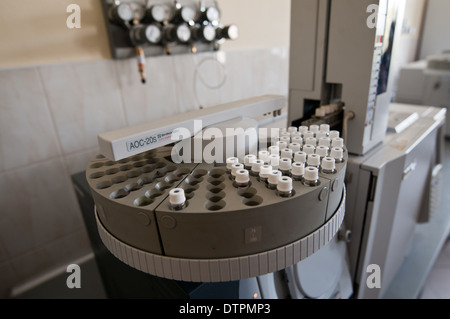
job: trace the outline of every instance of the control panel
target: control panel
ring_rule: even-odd
[[[216,1],[208,0],[197,1],[191,0],[120,0],[102,0],[105,19],[113,58],[120,59],[134,57],[137,53],[135,48],[140,48],[145,56],[153,56],[167,54],[179,54],[218,50],[225,40],[234,40],[238,38],[239,32],[237,25],[229,25],[225,26],[220,23],[221,13]]]

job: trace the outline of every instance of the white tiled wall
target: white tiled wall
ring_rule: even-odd
[[[85,169],[86,163],[97,153],[97,137],[99,133],[172,115],[248,97],[266,94],[288,94],[288,47],[276,48],[206,53],[195,55],[166,56],[147,59],[147,84],[142,86],[134,59],[120,61],[106,60],[67,64],[59,64],[0,70],[0,297],[6,297],[11,286],[23,283],[56,267],[69,264],[73,260],[90,252],[90,245],[72,186],[70,176]]]

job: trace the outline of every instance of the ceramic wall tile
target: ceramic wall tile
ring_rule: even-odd
[[[7,172],[0,175],[0,240],[10,258],[27,252],[62,237],[83,227],[83,221],[69,175],[65,167],[62,159],[58,158],[30,166],[25,168]]]
[[[31,164],[44,159],[60,155],[60,151],[54,128],[42,85],[36,68],[24,68],[16,69],[0,70],[0,172]]]
[[[126,126],[122,104],[122,99],[119,88],[115,68],[115,62],[110,60],[102,60],[102,61],[43,66],[39,68],[50,107],[56,126],[59,139],[65,154],[76,152],[97,145],[97,134],[118,129]]]
[[[68,155],[65,156],[65,161],[69,174],[72,175],[86,170],[87,164],[99,153],[98,148],[99,147],[96,147],[85,150]]]
[[[115,61],[119,81],[123,98],[125,115],[129,125],[134,125],[156,120],[170,116],[177,113],[177,100],[175,88],[176,84],[173,77],[174,61],[171,56],[163,56],[159,57],[151,57],[146,59],[146,70],[147,82],[144,84],[141,83],[135,59],[130,59]]]

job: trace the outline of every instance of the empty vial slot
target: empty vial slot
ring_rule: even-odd
[[[97,169],[95,168],[99,168],[105,165],[104,164],[103,162],[98,162],[93,164],[92,165],[91,163],[90,168]]]
[[[149,176],[144,176],[138,179],[137,183],[142,186],[152,183],[154,179]]]
[[[124,158],[126,159],[119,160],[118,163],[123,164],[127,163],[131,160],[128,158]]]
[[[190,177],[186,178],[185,182],[192,186],[194,186],[201,182],[203,180],[202,178],[198,179],[197,179],[192,176],[188,176]]]
[[[134,178],[140,176],[140,172],[138,171],[133,171],[129,172],[126,174],[127,178]]]
[[[176,171],[177,167],[173,165],[166,165],[165,164],[161,162],[160,164],[164,164],[165,165],[162,170],[160,170],[166,174],[170,172],[172,172]],[[158,163],[157,167],[159,165]]]
[[[112,186],[114,184],[110,181],[105,181],[103,182],[102,182],[96,185],[96,188],[99,189],[106,189]]]
[[[118,184],[126,181],[127,179],[127,177],[125,176],[118,176],[112,179],[112,181],[113,184]]]
[[[142,173],[148,173],[154,170],[153,169],[151,166],[147,165],[147,166],[142,167],[138,170]]]
[[[129,192],[130,192],[138,190],[142,188],[142,186],[137,183],[132,183],[127,185],[126,184],[125,189]]]
[[[144,161],[140,161],[133,164],[133,166],[137,168],[144,166],[146,163]]]
[[[104,165],[110,167],[108,166],[112,166],[116,164],[116,162],[112,161],[107,161],[107,163],[106,161]]]
[[[98,159],[103,159],[106,157],[104,156],[100,154],[99,154],[95,157]]]
[[[134,161],[138,161],[142,159],[144,157],[141,155],[136,155],[132,157],[131,160]]]
[[[112,168],[105,171],[106,176],[107,175],[113,175],[119,172],[119,169],[115,168]]]
[[[113,199],[120,199],[125,197],[128,196],[129,192],[128,191],[124,189],[120,189],[120,190],[114,192],[110,194],[110,197]]]
[[[218,193],[208,193],[206,196],[207,199],[212,202],[216,203],[220,201],[225,198],[226,195],[225,192],[222,191]]]
[[[238,190],[238,194],[243,197],[248,198],[254,197],[257,192],[257,190],[256,189],[252,187],[247,187],[249,188],[239,188]]]
[[[198,179],[208,174],[207,170],[203,169],[196,169],[192,174],[193,177]]]
[[[191,171],[187,168],[180,168],[176,169],[173,173],[174,174],[179,177],[180,177],[189,173]]]
[[[90,174],[89,178],[93,179],[97,179],[102,177],[104,176],[104,172],[97,172]]]
[[[133,202],[135,206],[142,207],[148,206],[154,202],[154,200],[150,198],[145,197],[147,196],[143,196],[138,198]]]
[[[176,175],[172,173],[168,174],[165,178],[165,181],[169,183],[170,183],[174,184],[173,183],[180,180],[181,178]]]
[[[244,205],[249,206],[257,206],[261,204],[262,204],[263,200],[260,196],[253,196],[249,198],[244,198],[242,201]]]
[[[221,169],[214,169],[210,171],[209,175],[214,178],[218,178],[225,174],[226,172],[225,170]]]
[[[217,185],[214,185],[210,184],[207,186],[207,190],[213,193],[218,193],[225,189],[225,184],[221,183]]]
[[[161,182],[160,182],[155,185],[156,189],[161,190],[159,191],[163,191],[172,187],[172,184],[171,183],[163,182],[165,181]]]
[[[221,200],[222,201],[216,202],[207,201],[205,205],[205,208],[210,211],[218,211],[224,208],[226,204],[225,205],[225,201]]]
[[[134,167],[131,165],[122,165],[124,166],[120,166],[119,169],[121,171],[127,171],[132,169]]]
[[[163,192],[157,189],[152,189],[148,191],[145,194],[146,197],[150,199],[153,199],[158,197],[162,195],[163,193]]]

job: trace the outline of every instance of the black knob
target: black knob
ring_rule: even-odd
[[[235,25],[228,25],[230,26],[221,27],[217,28],[216,34],[216,38],[219,40],[223,39],[236,40],[239,36],[239,30],[237,26]]]
[[[207,25],[197,26],[193,29],[193,37],[195,40],[204,42],[209,43],[215,40],[216,38],[216,30],[212,25],[208,24]]]
[[[167,27],[164,31],[164,37],[165,41],[171,43],[175,42],[180,43],[188,43],[191,39],[192,35],[191,30],[188,26],[187,24],[180,24],[178,25],[171,25]]]

